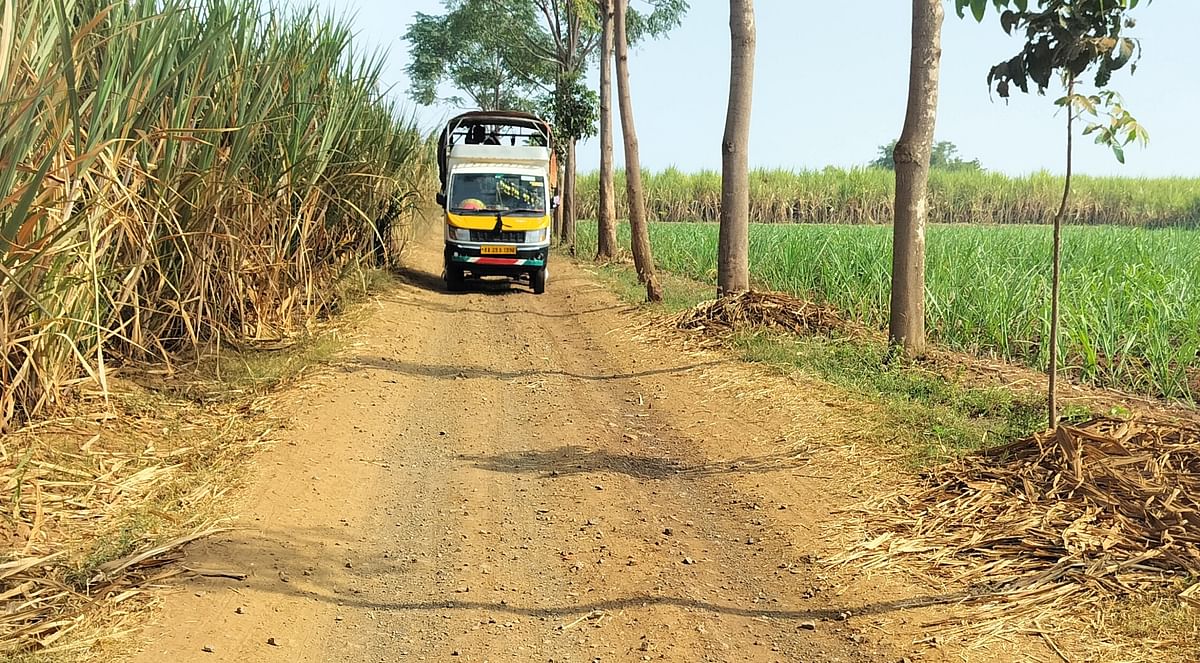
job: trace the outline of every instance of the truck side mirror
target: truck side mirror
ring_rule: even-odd
[[[561,200],[559,195],[554,195],[551,200],[551,210],[556,209],[560,206]]]
[[[440,206],[444,207],[446,203],[447,199],[445,193],[438,191],[435,196],[436,203]]]

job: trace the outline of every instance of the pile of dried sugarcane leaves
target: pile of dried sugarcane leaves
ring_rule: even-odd
[[[1112,598],[1173,594],[1191,603],[1196,586],[1190,581],[1200,573],[1200,431],[1191,424],[1098,418],[1081,425],[1071,425],[939,466],[921,477],[921,484],[874,501],[862,508],[868,531],[867,542],[834,561],[869,568],[882,568],[905,562],[910,568],[967,583],[973,590],[962,604],[1000,608],[1003,618],[1036,621],[1049,615],[1078,613],[1081,608]]]
[[[847,322],[831,307],[782,293],[750,291],[702,303],[671,318],[671,324],[678,329],[692,331],[702,331],[715,336],[722,336],[737,330],[755,328],[802,334],[843,329]]]

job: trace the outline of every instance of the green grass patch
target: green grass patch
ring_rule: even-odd
[[[189,386],[206,385],[203,390],[190,394],[194,399],[208,402],[232,400],[246,396],[267,393],[294,381],[310,367],[331,362],[346,346],[345,337],[336,329],[321,329],[307,334],[286,348],[274,350],[253,349],[223,352],[206,361],[200,369],[201,381],[189,383]]]
[[[153,540],[155,532],[159,531],[165,523],[163,517],[144,511],[139,511],[126,514],[115,519],[119,524],[114,531],[93,541],[90,550],[83,554],[66,574],[66,579],[76,591],[84,592],[88,591],[90,581],[96,576],[100,567],[108,563],[128,556],[145,545],[148,540]]]
[[[1200,397],[1200,243],[1200,230],[1099,227],[1073,227],[1065,229],[1060,363],[1071,377],[1085,383],[1189,401]],[[927,325],[930,338],[945,347],[984,356],[995,356],[1041,368],[1048,363],[1050,230],[1044,226],[930,226],[927,235]],[[806,225],[752,225],[750,232],[750,272],[761,287],[826,302],[865,325],[881,329],[886,326],[890,292],[891,242],[890,226]],[[711,224],[661,224],[650,225],[655,258],[662,270],[705,283],[715,283],[718,226]],[[595,223],[579,224],[579,251],[585,256],[594,247]]]
[[[1200,613],[1193,607],[1170,595],[1159,598],[1143,598],[1116,604],[1110,613],[1107,620],[1115,632],[1127,641],[1137,643],[1169,644],[1174,655],[1165,659],[1160,659],[1161,649],[1155,651],[1154,647],[1147,647],[1146,660],[1187,661],[1200,661]]]
[[[788,371],[797,371],[837,386],[854,396],[881,406],[886,418],[882,431],[889,431],[881,441],[904,448],[915,467],[927,466],[975,450],[1004,444],[1024,437],[1044,427],[1045,405],[1043,400],[995,387],[970,386],[954,382],[917,364],[887,359],[886,346],[865,340],[816,336],[803,337],[756,333],[745,333],[734,337],[732,344],[744,360],[770,365]]]
[[[659,276],[663,289],[663,301],[653,306],[658,310],[665,313],[682,311],[712,298],[715,294],[714,289],[690,279],[677,276],[668,272],[661,272]],[[598,267],[597,271],[622,299],[631,303],[644,303],[646,299],[646,290],[644,285],[639,282],[636,272],[630,264],[610,263]]]
[[[1000,387],[979,386],[951,380],[914,362],[887,361],[885,345],[871,340],[818,335],[805,337],[749,332],[734,336],[730,344],[743,360],[768,365],[786,372],[798,372],[834,385],[853,397],[880,406],[886,418],[879,427],[878,442],[902,448],[914,468],[930,465],[971,451],[1015,441],[1045,427],[1045,402],[1041,397],[1016,393]],[[664,303],[655,306],[663,313],[677,312],[714,297],[712,288],[695,280],[668,274],[664,279]],[[632,303],[644,302],[644,290],[630,264],[609,264],[598,268],[598,275],[624,299]],[[1083,416],[1083,412],[1068,412],[1069,417]]]

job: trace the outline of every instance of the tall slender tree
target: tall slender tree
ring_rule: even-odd
[[[1051,307],[1048,352],[1050,358],[1047,365],[1048,381],[1048,414],[1049,428],[1054,429],[1058,424],[1057,390],[1058,366],[1058,345],[1060,314],[1062,228],[1069,202],[1073,172],[1073,152],[1075,109],[1068,100],[1067,107],[1066,130],[1066,165],[1063,194],[1059,208],[1053,221],[1052,240],[1052,266]],[[1067,82],[1067,99],[1074,97],[1076,81],[1072,79]]]
[[[613,27],[613,0],[599,0],[601,16],[602,35],[600,55],[600,125],[599,129],[600,139],[599,212],[596,260],[609,260],[616,257],[618,244],[616,222],[614,172],[614,155],[612,109]]]
[[[414,81],[410,94],[423,105],[436,102],[438,88],[447,81],[466,93],[472,103],[483,108],[517,109],[538,111],[553,122],[560,150],[560,206],[555,209],[555,235],[573,251],[577,211],[576,142],[595,133],[597,94],[583,82],[588,68],[601,43],[606,4],[611,9],[612,0],[442,0],[447,13],[441,16],[420,15],[406,34],[415,58],[408,70]],[[688,8],[687,0],[645,0],[648,11],[627,10],[627,44],[662,35],[680,23]],[[460,96],[442,100],[465,106],[467,100]],[[609,244],[615,254],[615,240]]]
[[[1002,29],[1010,35],[1014,29],[1025,30],[1026,43],[1015,57],[991,67],[986,81],[1003,98],[1009,98],[1013,85],[1026,94],[1032,81],[1040,93],[1046,91],[1056,76],[1062,81],[1067,93],[1054,103],[1067,110],[1066,171],[1062,200],[1053,224],[1052,239],[1050,313],[1047,349],[1048,399],[1048,423],[1052,430],[1059,424],[1057,402],[1058,352],[1062,251],[1062,230],[1071,190],[1075,120],[1084,114],[1098,119],[1084,130],[1084,135],[1095,134],[1095,142],[1110,147],[1119,161],[1124,163],[1124,148],[1133,142],[1146,143],[1148,133],[1123,106],[1117,93],[1108,89],[1113,73],[1133,63],[1140,50],[1140,42],[1125,35],[1125,30],[1136,25],[1127,12],[1141,4],[1141,0],[1036,0],[1036,7],[1028,0],[991,0],[999,14]],[[987,14],[986,0],[955,0],[960,19],[969,7],[978,22]],[[1086,95],[1076,91],[1084,74],[1093,71],[1096,94]]]
[[[638,144],[631,100],[628,61],[628,43],[626,19],[629,0],[614,0],[614,37],[618,102],[620,111],[625,154],[627,193],[631,231],[631,247],[639,280],[647,287],[647,301],[657,302],[662,300],[661,288],[656,276],[649,238],[641,173]]]
[[[595,92],[586,86],[579,75],[573,75],[572,79],[557,82],[546,104],[549,118],[554,124],[562,167],[561,208],[560,242],[573,250],[575,221],[577,213],[576,194],[576,146],[578,140],[595,132],[597,98]]]
[[[894,151],[896,183],[889,331],[889,341],[913,358],[925,353],[925,231],[928,212],[928,179],[936,119],[941,52],[941,28],[944,18],[942,0],[912,0],[912,37],[907,108],[903,129]]]
[[[731,295],[749,290],[748,238],[749,224],[749,194],[748,149],[752,102],[756,32],[753,0],[730,0],[731,58],[729,96],[725,129],[722,144],[722,203],[720,220],[718,250],[718,296]]]
[[[592,5],[580,0],[507,0],[507,4],[525,5],[532,3],[539,17],[541,38],[530,40],[524,47],[530,51],[526,61],[535,65],[539,61],[555,70],[550,105],[558,139],[563,142],[563,167],[560,242],[573,250],[577,212],[576,191],[576,142],[593,134],[595,127],[595,94],[580,82],[589,61],[599,46],[600,36]]]

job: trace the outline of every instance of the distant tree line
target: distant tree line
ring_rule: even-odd
[[[930,169],[953,171],[982,171],[983,167],[979,159],[968,160],[961,157],[955,144],[949,141],[938,141],[931,147],[930,162]],[[879,146],[877,158],[869,163],[870,167],[881,168],[895,171],[894,151],[899,140],[893,140],[887,144]]]

